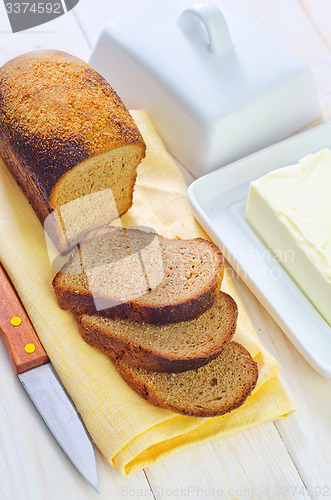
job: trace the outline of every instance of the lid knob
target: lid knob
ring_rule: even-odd
[[[222,13],[214,3],[208,1],[194,4],[183,11],[178,20],[178,23],[183,32],[194,42],[203,37],[196,22],[197,18],[201,22],[205,29],[208,37],[207,48],[213,54],[218,56],[223,55],[230,51],[233,45],[226,21]]]

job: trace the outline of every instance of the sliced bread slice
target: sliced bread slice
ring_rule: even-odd
[[[201,417],[210,417],[225,414],[241,406],[255,387],[258,377],[257,364],[243,346],[235,342],[230,342],[226,348],[211,362],[197,369],[178,373],[166,373],[154,372],[130,366],[120,359],[115,361],[116,366],[124,380],[141,396],[154,405],[183,414]]]
[[[53,285],[60,307],[78,314],[100,315],[111,318],[130,319],[153,324],[164,324],[192,320],[211,307],[220,289],[224,268],[223,256],[217,246],[211,242],[201,238],[189,240],[167,239],[157,234],[135,229],[114,228],[105,233],[88,239],[81,243],[72,258],[53,279]]]
[[[85,341],[94,347],[115,359],[119,358],[127,364],[149,370],[163,372],[178,372],[197,368],[205,364],[218,355],[221,350],[230,342],[235,332],[238,313],[236,302],[227,294],[220,292],[211,308],[206,311],[197,318],[186,322],[164,325],[153,325],[129,320],[111,319],[102,317],[98,315],[84,315],[77,317],[79,330]]]

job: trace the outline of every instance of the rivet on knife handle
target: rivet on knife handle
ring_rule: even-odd
[[[2,266],[0,264],[0,287],[1,291],[0,298],[0,334],[5,342],[9,353],[12,365],[16,374],[21,373],[25,371],[38,366],[47,362],[48,358],[21,303],[17,297],[16,293],[11,283]]]

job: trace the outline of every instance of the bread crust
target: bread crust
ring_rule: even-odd
[[[196,346],[192,346],[189,352],[185,350],[171,349],[171,338],[169,342],[169,348],[161,353],[155,342],[153,346],[145,347],[139,339],[120,338],[111,331],[111,324],[107,330],[101,325],[92,324],[93,320],[88,321],[82,316],[77,316],[78,330],[86,342],[114,359],[120,359],[127,364],[153,371],[173,373],[195,369],[206,364],[216,357],[228,344],[232,339],[236,329],[238,310],[236,303],[231,296],[223,292],[218,292],[217,303],[212,311],[212,317],[218,314],[217,308],[222,307],[223,320],[226,320],[226,325],[221,333],[216,332],[215,324],[210,324],[210,317],[207,313],[200,318],[179,323],[176,325],[192,338],[192,343],[196,338]],[[199,344],[199,326],[201,329],[201,322],[206,322],[210,330],[210,335],[214,337],[214,343],[207,346]],[[159,326],[155,326],[153,331],[156,336],[163,336],[166,332]],[[217,321],[221,321],[221,317],[217,317]]]
[[[225,354],[227,349],[233,348],[240,350],[242,358],[246,360],[249,372],[249,379],[247,382],[246,387],[242,387],[237,395],[233,390],[226,398],[226,402],[220,404],[216,409],[214,405],[206,405],[202,408],[198,407],[193,399],[189,402],[178,401],[177,403],[166,401],[167,396],[165,393],[164,398],[160,395],[157,387],[153,387],[151,383],[145,383],[144,378],[139,376],[139,372],[132,368],[121,360],[116,360],[115,364],[118,370],[121,375],[131,388],[147,401],[156,406],[189,416],[202,417],[211,417],[223,415],[232,411],[238,408],[244,403],[255,387],[258,379],[258,369],[257,364],[244,347],[236,342],[232,341],[228,345],[221,353],[220,357]],[[208,369],[209,364],[200,367],[196,370],[192,370],[191,383],[194,384],[194,373],[198,370]],[[153,380],[153,372],[147,372]],[[175,382],[177,374],[173,374]],[[205,384],[209,384],[208,379]]]
[[[72,311],[77,315],[86,314],[93,315],[98,314],[109,319],[118,318],[124,320],[133,320],[158,325],[162,325],[192,320],[210,308],[213,304],[219,292],[223,275],[222,270],[216,281],[209,289],[204,291],[202,295],[197,295],[184,302],[160,307],[154,307],[143,305],[133,301],[121,304],[105,309],[97,311],[93,297],[90,293],[84,294],[74,294],[67,290],[59,289],[57,285],[56,275],[53,280],[53,286],[55,290],[58,303],[62,309]]]
[[[55,194],[58,181],[77,165],[88,159],[126,144],[140,144],[143,158],[145,151],[145,145],[141,135],[132,118],[117,94],[101,75],[80,59],[60,51],[44,50],[28,53],[13,59],[0,68],[0,153],[34,208],[41,222],[56,208]],[[131,180],[132,192],[136,176],[136,171]],[[132,194],[127,209],[132,205]]]
[[[137,321],[160,325],[192,320],[200,315],[212,306],[220,290],[224,272],[224,259],[222,254],[218,247],[210,241],[200,238],[194,238],[194,241],[199,242],[209,245],[218,260],[218,272],[213,275],[208,287],[201,293],[193,295],[189,300],[182,301],[178,300],[174,303],[163,306],[149,306],[142,303],[138,300],[129,301],[112,307],[100,310],[96,310],[94,299],[90,290],[88,289],[79,292],[62,287],[60,283],[61,277],[61,273],[57,273],[53,279],[52,283],[57,299],[59,306],[63,309],[72,311],[77,315],[87,314],[92,315],[98,314],[108,318],[117,318],[125,320],[131,319]],[[161,236],[159,236],[163,240],[167,240]],[[62,271],[65,271],[66,265]]]

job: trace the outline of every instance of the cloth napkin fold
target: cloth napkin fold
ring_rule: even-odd
[[[12,280],[34,326],[60,378],[73,400],[93,440],[109,462],[124,474],[146,467],[161,458],[185,446],[231,434],[267,421],[283,417],[296,410],[278,378],[279,365],[262,346],[249,320],[227,270],[221,289],[232,295],[238,303],[239,311],[238,325],[235,339],[246,347],[258,363],[259,377],[257,386],[252,394],[240,408],[224,416],[209,418],[188,417],[155,407],[141,398],[122,380],[110,359],[85,343],[79,335],[74,317],[58,307],[51,284],[55,272],[51,267],[46,248],[43,228],[16,182],[0,159],[0,259]],[[142,225],[151,227],[164,236],[187,238],[206,236],[192,215],[186,195],[186,184],[178,168],[165,149],[145,111],[134,111],[132,114],[147,144],[147,156],[139,167],[133,206],[121,219],[123,226]]]

